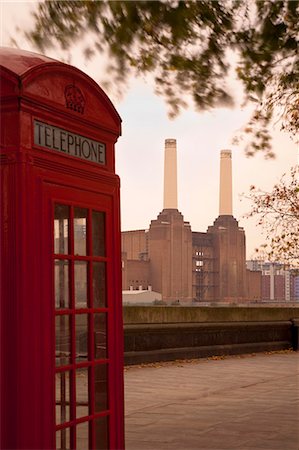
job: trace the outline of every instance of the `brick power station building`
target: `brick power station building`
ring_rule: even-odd
[[[165,139],[164,185],[164,207],[156,219],[152,220],[148,230],[138,230],[122,232],[122,274],[123,290],[150,289],[161,294],[164,301],[170,303],[178,301],[182,303],[219,301],[220,302],[240,302],[261,298],[261,274],[257,272],[252,272],[246,269],[245,235],[244,229],[238,226],[238,221],[233,217],[232,206],[232,175],[231,150],[221,150],[220,173],[220,204],[219,215],[206,232],[192,232],[190,223],[185,221],[177,206],[177,172],[176,139]]]

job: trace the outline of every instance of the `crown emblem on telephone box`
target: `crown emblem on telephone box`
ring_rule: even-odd
[[[65,90],[65,94],[66,106],[67,108],[80,113],[82,114],[84,113],[85,101],[84,97],[80,89],[74,85],[72,84],[66,86]]]

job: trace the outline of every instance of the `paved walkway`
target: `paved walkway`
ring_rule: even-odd
[[[126,370],[125,376],[126,394],[126,450],[162,450],[166,449],[179,450],[211,449],[216,450],[299,450],[299,353],[287,353],[261,354],[254,356],[230,357],[223,359],[213,359],[161,364],[154,367],[132,367]]]

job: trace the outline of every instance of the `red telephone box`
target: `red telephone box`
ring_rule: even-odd
[[[121,132],[121,120],[107,96],[93,80],[76,68],[34,53],[4,48],[0,51],[1,65],[1,279],[1,449],[124,449],[123,404],[123,336],[122,329],[119,194],[119,177],[115,174],[114,146]]]

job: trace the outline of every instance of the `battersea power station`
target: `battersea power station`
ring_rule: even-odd
[[[245,232],[243,228],[239,227],[238,222],[233,216],[232,203],[232,162],[230,150],[222,150],[220,160],[220,192],[219,215],[211,226],[204,232],[192,231],[190,223],[185,221],[182,213],[178,210],[177,193],[177,152],[175,139],[165,139],[164,177],[164,200],[163,209],[155,220],[151,221],[149,229],[126,231],[122,232],[122,276],[123,290],[135,291],[140,290],[151,290],[160,294],[163,301],[169,304],[177,302],[184,304],[195,302],[243,302],[248,300],[260,299],[260,273],[247,270],[246,265]]]

